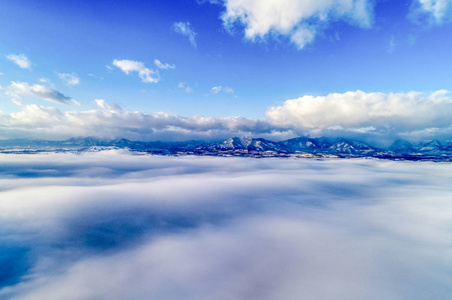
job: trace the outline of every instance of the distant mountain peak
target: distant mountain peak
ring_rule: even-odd
[[[452,161],[452,142],[446,143],[435,140],[414,144],[404,140],[397,140],[387,150],[378,148],[358,140],[343,138],[332,139],[324,138],[312,138],[304,136],[282,141],[276,142],[261,138],[253,138],[249,136],[242,137],[231,137],[219,142],[209,143],[198,141],[176,142],[151,142],[133,141],[123,138],[119,138],[109,141],[94,137],[77,137],[62,141],[53,141],[37,140],[33,141],[25,140],[0,141],[0,152],[22,152],[26,153],[40,151],[90,151],[115,148],[126,148],[132,151],[137,151],[154,154],[167,155],[203,155],[226,156],[275,157],[370,157],[389,159],[424,159]]]

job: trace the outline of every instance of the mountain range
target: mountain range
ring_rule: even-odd
[[[452,161],[452,142],[441,142],[437,140],[418,143],[413,143],[403,140],[397,140],[388,148],[379,148],[357,140],[341,138],[332,139],[328,138],[310,138],[305,136],[276,142],[261,138],[241,137],[234,137],[218,142],[190,141],[180,142],[154,142],[132,141],[125,139],[105,140],[92,137],[81,137],[60,141],[38,140],[0,140],[0,153],[30,153],[56,151],[60,152],[75,151],[79,152],[86,151],[97,151],[114,148],[127,149],[140,152],[163,155],[195,155],[228,156],[275,157],[337,157],[341,158],[364,157],[371,157],[387,159],[428,160]]]

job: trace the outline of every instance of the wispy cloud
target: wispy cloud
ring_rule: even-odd
[[[27,57],[23,54],[11,54],[7,56],[7,59],[11,61],[21,68],[24,69],[31,69],[31,63]]]
[[[224,92],[229,94],[234,93],[234,90],[233,89],[229,87],[226,87],[222,90],[224,90]]]
[[[73,73],[72,74],[66,73],[58,73],[57,76],[67,84],[65,85],[72,86],[80,84],[80,79],[77,74]]]
[[[166,63],[164,64],[157,59],[155,59],[154,62],[156,66],[160,69],[175,69],[175,65],[173,63],[172,65],[168,63]]]
[[[11,82],[11,85],[7,87],[7,94],[12,98],[19,98],[19,99],[23,96],[29,96],[50,102],[61,104],[66,104],[72,99],[69,97],[54,89],[41,85],[37,84],[31,85],[25,82]]]
[[[392,53],[395,51],[396,45],[395,37],[393,36],[392,35],[389,41],[388,45],[386,49],[387,52],[391,54]]]
[[[193,92],[193,89],[189,86],[187,82],[181,82],[178,84],[178,88],[183,89],[186,93],[190,93]]]
[[[234,93],[234,91],[233,89],[229,87],[215,86],[211,88],[211,93],[213,94],[217,94],[221,92],[228,93],[226,94],[230,94]]]
[[[43,77],[44,78],[40,78],[39,81],[39,82],[49,84],[51,85],[51,81],[47,78]]]
[[[196,48],[196,42],[195,38],[197,34],[192,28],[191,24],[188,22],[177,22],[173,24],[172,29],[173,30],[177,33],[178,33],[188,38],[192,46]]]
[[[143,83],[155,83],[159,82],[160,78],[158,71],[152,70],[154,69],[147,68],[143,62],[141,62],[130,60],[123,60],[113,59],[113,65],[117,67],[123,71],[127,75],[133,72],[137,72],[139,77],[141,78]]]

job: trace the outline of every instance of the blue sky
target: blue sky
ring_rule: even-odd
[[[416,139],[449,136],[451,124],[444,121],[410,127],[413,118],[418,118],[426,111],[420,102],[432,109],[428,120],[448,119],[442,114],[451,106],[449,93],[441,93],[442,101],[435,98],[435,92],[450,89],[450,79],[452,43],[451,39],[452,1],[442,0],[375,1],[361,0],[329,0],[312,2],[304,0],[144,1],[19,1],[0,2],[0,126],[0,137],[61,138],[76,134],[122,136],[137,139],[172,139],[167,131],[176,132],[173,139],[196,138],[210,138],[241,134],[280,138],[302,135],[321,135],[363,132],[375,136],[383,135]],[[326,107],[332,107],[334,114],[347,92],[364,91],[352,101],[366,101],[366,116],[350,115],[347,107],[334,120],[358,119],[355,123],[325,119],[330,113]],[[143,115],[155,120],[155,113],[168,114],[173,121],[158,121],[160,127],[146,131],[150,124],[117,124]],[[326,104],[309,111],[305,97],[321,96],[314,106],[325,100]],[[94,117],[79,119],[93,113],[103,121],[85,124]],[[286,111],[286,115],[268,115],[272,108]],[[296,108],[290,110],[287,104],[288,99],[297,99]],[[305,115],[323,122],[305,123]],[[328,100],[332,93],[339,95],[340,101]],[[178,126],[178,119],[196,125]],[[380,108],[395,105],[394,110],[382,112]],[[414,100],[409,93],[413,91],[419,93]],[[381,116],[390,114],[390,118],[382,121]],[[371,118],[376,115],[380,116],[377,122]]]

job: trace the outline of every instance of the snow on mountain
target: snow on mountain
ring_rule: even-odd
[[[435,152],[435,153],[443,150],[443,148],[440,142],[436,140],[432,140],[427,142],[426,142],[419,145],[420,147],[419,151],[420,150],[422,152]]]
[[[298,137],[300,138],[295,138],[280,142],[279,144],[281,148],[288,150],[297,151],[314,151],[326,148],[325,145],[320,144],[318,140],[306,137]],[[330,144],[327,145],[330,146]]]
[[[452,161],[452,142],[442,142],[435,140],[415,144],[402,140],[397,140],[387,149],[380,149],[360,141],[342,138],[335,139],[300,137],[278,142],[267,140],[262,138],[242,137],[232,137],[222,141],[210,143],[198,141],[176,142],[154,142],[132,141],[123,138],[109,141],[91,137],[83,137],[81,138],[73,138],[63,141],[50,141],[40,140],[36,141],[18,140],[0,141],[0,152],[22,152],[26,153],[44,151],[90,151],[90,149],[109,149],[114,148],[163,155],[200,155],[274,157],[284,157],[288,156],[303,157],[371,157],[389,159],[417,159],[445,160]]]
[[[332,150],[332,152],[348,154],[368,154],[373,153],[377,151],[377,149],[369,145],[362,142],[344,139],[340,139],[328,148]]]

